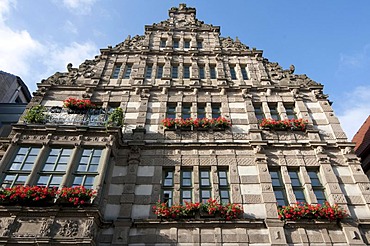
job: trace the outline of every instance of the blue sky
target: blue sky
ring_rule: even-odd
[[[211,24],[221,26],[221,36],[238,37],[245,44],[265,51],[263,56],[274,62],[278,62],[284,69],[294,64],[296,68],[296,74],[306,74],[312,79],[325,85],[324,93],[329,94],[336,115],[350,140],[370,113],[370,86],[368,82],[370,75],[370,0],[349,1],[339,0],[318,1],[268,0],[261,1],[241,0],[218,1],[129,0],[0,0],[0,69],[20,76],[33,92],[37,83],[58,71],[65,71],[67,63],[72,62],[76,67],[86,59],[91,59],[99,53],[99,49],[122,42],[126,37],[144,33],[144,25],[154,23],[168,18],[168,9],[183,2],[197,9],[197,18]]]

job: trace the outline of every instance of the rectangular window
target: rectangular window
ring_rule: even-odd
[[[76,170],[74,174],[74,177],[73,186],[84,186],[87,188],[93,188],[94,182],[95,177],[98,175],[100,159],[102,154],[102,149],[83,149],[82,155]]]
[[[169,207],[172,206],[173,202],[173,198],[174,180],[174,171],[172,170],[165,170],[163,171],[162,190],[162,201],[167,203]]]
[[[273,189],[276,199],[278,206],[284,206],[288,204],[288,202],[286,198],[285,189],[284,185],[282,181],[280,171],[278,170],[270,170],[270,172],[272,183]]]
[[[151,78],[152,76],[152,71],[153,65],[152,64],[148,64],[146,67],[145,78]]]
[[[284,105],[287,117],[289,118],[287,119],[293,120],[291,119],[295,119],[297,118],[296,115],[294,108],[294,106],[292,105]]]
[[[166,43],[167,39],[161,39],[160,42],[160,48],[165,48],[166,47]]]
[[[181,118],[184,119],[192,118],[191,117],[191,104],[183,104],[182,107],[182,114]]]
[[[119,75],[121,68],[121,64],[116,64],[118,65],[115,65],[112,76],[112,79],[117,79]]]
[[[190,40],[184,40],[184,48],[188,49],[189,47],[190,49]]]
[[[160,79],[158,78],[162,78],[163,74],[163,69],[164,65],[163,64],[159,64],[157,68],[157,71],[156,78]]]
[[[212,188],[211,186],[210,171],[208,170],[200,170],[200,200],[202,203],[206,203],[207,200],[211,198],[211,192]]]
[[[183,70],[183,78],[185,79],[189,79],[190,77],[190,66],[188,65],[184,65]]]
[[[263,114],[262,106],[260,105],[254,105],[254,107],[255,115],[258,121],[262,121],[265,117],[264,112]]]
[[[198,49],[202,49],[203,48],[202,41],[203,40],[197,40],[197,47]]]
[[[9,169],[5,171],[5,177],[2,183],[2,187],[5,188],[25,184],[26,181],[34,166],[34,164],[39,153],[41,148],[37,147],[20,147],[11,164],[10,165]]]
[[[206,104],[202,104],[198,103],[197,108],[197,118],[206,118],[205,105]]]
[[[205,69],[204,65],[200,65],[199,68],[199,78],[201,79],[205,79]]]
[[[182,170],[181,173],[181,203],[184,204],[186,203],[184,202],[191,202],[192,200],[192,171],[190,170]]]
[[[178,39],[174,39],[173,42],[173,48],[179,48],[179,40]]]
[[[228,174],[227,170],[218,170],[219,191],[220,199],[221,203],[229,203],[230,201],[230,196],[229,191],[230,189],[228,179]]]
[[[277,105],[275,104],[269,104],[269,107],[271,118],[275,120],[280,120],[280,116],[278,111],[277,109]]]
[[[291,183],[293,190],[294,195],[295,193],[296,201],[299,202],[306,202],[306,200],[304,194],[303,188],[299,178],[298,171],[299,170],[289,170],[288,173],[290,177],[291,181]]]
[[[248,77],[247,70],[246,66],[242,66],[241,68],[241,72],[242,74],[243,80],[248,80]]]
[[[131,74],[132,64],[126,64],[126,67],[124,75],[124,79],[129,79]]]
[[[317,203],[320,204],[325,204],[323,203],[327,200],[325,195],[324,188],[322,185],[321,180],[320,182],[319,174],[318,170],[309,170],[307,171],[311,181],[311,185],[317,200]]]
[[[236,75],[235,66],[231,65],[229,65],[230,69],[230,73],[231,77],[232,80],[236,80],[237,79]]]
[[[210,65],[210,75],[211,79],[216,79],[216,66],[214,65]]]
[[[171,70],[172,76],[172,78],[178,78],[178,66],[177,65],[173,65]]]
[[[174,119],[176,118],[176,105],[177,107],[176,103],[169,103],[167,106],[167,118]]]
[[[61,184],[63,177],[66,173],[67,165],[69,161],[70,157],[72,153],[72,149],[52,148],[39,175],[39,179],[38,180],[37,185],[53,187],[54,186],[58,186]]]
[[[220,104],[216,104],[212,103],[212,118],[219,118],[221,116],[221,112],[220,109],[221,105]]]

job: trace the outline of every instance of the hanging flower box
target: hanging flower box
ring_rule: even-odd
[[[348,216],[347,212],[342,208],[340,208],[337,204],[331,205],[326,201],[323,205],[319,204],[313,205],[305,203],[297,203],[293,205],[289,206],[284,206],[278,209],[278,213],[279,219],[284,220],[282,221],[289,220],[295,221],[304,219],[309,220],[324,220],[333,221],[342,219]]]
[[[307,122],[308,124],[307,120],[301,119],[294,119],[280,120],[268,119],[264,119],[260,122],[259,126],[263,129],[268,130],[287,130],[304,131],[306,130]]]
[[[231,126],[231,121],[223,117],[217,117],[219,118],[214,118],[210,119],[206,118],[198,118],[194,119],[190,118],[186,119],[175,119],[167,118],[163,120],[162,121],[163,126],[164,126],[168,129],[174,130],[175,129],[186,129],[190,130],[199,129],[201,130],[206,129],[204,130],[211,129],[226,129],[226,128]]]
[[[83,114],[87,112],[87,110],[92,109],[96,107],[96,105],[92,103],[91,102],[89,99],[78,99],[70,97],[63,102],[64,104],[62,105],[66,108],[68,108],[68,113]]]
[[[5,188],[0,190],[0,205],[9,205],[32,206],[48,206],[53,204],[54,199],[56,196],[57,189],[53,188],[37,186],[25,186],[20,185],[9,188]]]
[[[92,189],[88,189],[82,186],[76,186],[74,187],[65,187],[58,191],[57,193],[59,197],[58,198],[58,203],[62,205],[73,206],[83,206],[91,204],[91,200],[96,196],[96,191]]]
[[[211,217],[228,220],[233,220],[239,218],[243,214],[243,210],[241,205],[232,203],[221,205],[215,200],[210,199],[204,204],[200,203],[196,203],[186,202],[185,205],[175,204],[170,207],[168,206],[167,202],[162,202],[158,201],[155,206],[152,207],[153,211],[161,220],[166,219],[171,219],[175,220],[184,219],[189,219],[196,218],[199,214],[199,217]]]

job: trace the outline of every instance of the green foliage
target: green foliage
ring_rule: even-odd
[[[109,115],[106,125],[109,126],[117,126],[121,127],[123,124],[123,112],[122,108],[118,108],[120,107],[116,108],[115,108],[113,112]]]
[[[24,118],[27,123],[44,123],[46,119],[46,114],[45,116],[46,109],[45,107],[41,105],[37,105],[28,110]]]

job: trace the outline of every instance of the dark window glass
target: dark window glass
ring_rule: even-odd
[[[217,118],[221,116],[220,105],[218,104],[212,104],[212,118]]]
[[[178,66],[177,65],[173,65],[171,70],[172,74],[172,78],[178,78]]]
[[[278,170],[269,170],[272,182],[273,189],[278,206],[284,206],[288,204],[285,193],[285,188],[281,178],[280,171]]]
[[[201,79],[205,79],[205,70],[204,66],[199,66],[199,78]]]
[[[210,65],[210,75],[211,79],[216,79],[216,69],[215,65]]]
[[[248,76],[247,71],[246,69],[248,69],[244,66],[242,66],[241,69],[243,80],[248,80]]]
[[[232,80],[236,80],[237,79],[236,74],[235,67],[234,66],[230,66],[230,72],[231,78]]]
[[[218,170],[219,191],[221,203],[228,203],[230,202],[229,189],[229,184],[228,179],[227,170]]]
[[[168,206],[172,206],[173,202],[173,195],[174,177],[174,170],[172,169],[168,170],[164,170],[163,172],[162,189],[162,200],[163,202],[167,202]]]
[[[176,118],[176,106],[178,105],[174,104],[168,104],[167,109],[167,118],[174,119]]]
[[[183,78],[186,79],[190,78],[190,66],[188,65],[184,65],[183,70]]]
[[[277,109],[277,105],[273,104],[269,104],[269,107],[271,118],[275,120],[280,120],[280,117]]]
[[[184,40],[184,48],[190,48],[190,40]]]
[[[179,40],[178,39],[174,39],[173,42],[173,48],[179,48]]]
[[[201,170],[200,173],[200,193],[201,197],[200,198],[201,202],[205,203],[210,197],[211,199],[211,186],[210,175],[210,171],[208,170]]]
[[[311,181],[311,185],[315,195],[318,203],[321,204],[325,204],[323,203],[327,200],[325,195],[324,188],[319,178],[319,174],[318,170],[308,170],[308,172],[307,172],[309,176]]]
[[[204,118],[206,117],[205,106],[204,104],[198,104],[197,109],[197,118]]]
[[[296,199],[297,202],[306,202],[306,200],[304,194],[302,185],[299,178],[298,171],[299,170],[290,170],[289,172],[288,170],[289,177],[290,175],[291,182]]]
[[[158,65],[157,69],[157,73],[156,78],[162,78],[163,74],[163,65],[159,64],[161,65]]]
[[[126,71],[125,69],[124,79],[126,79],[130,78],[132,66],[132,64],[126,64]]]
[[[191,105],[189,105],[183,104],[182,107],[182,118],[185,119],[191,118]]]
[[[198,49],[202,49],[203,47],[202,42],[203,41],[199,40],[197,42],[197,47]]]
[[[294,108],[294,106],[290,105],[285,105],[285,109],[288,119],[295,119],[297,118],[296,115]]]
[[[166,41],[168,40],[164,39],[161,39],[160,42],[160,48],[165,48],[166,46]]]
[[[258,121],[262,121],[265,118],[261,105],[254,105],[255,115]]]
[[[117,79],[119,75],[121,67],[121,64],[116,64],[118,65],[115,65],[112,76],[113,79]]]
[[[152,68],[153,68],[152,64],[150,64],[146,66],[146,72],[145,77],[147,78],[151,78],[152,76]]]

